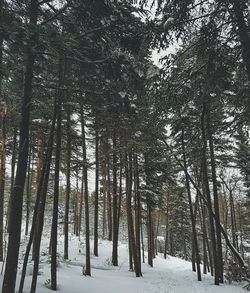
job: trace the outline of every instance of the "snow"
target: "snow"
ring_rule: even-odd
[[[213,285],[213,278],[208,275],[202,275],[203,281],[199,283],[196,278],[196,273],[191,271],[191,263],[177,258],[168,256],[166,260],[160,254],[154,261],[153,269],[146,264],[142,264],[143,278],[136,278],[133,272],[128,271],[128,248],[126,243],[119,243],[119,266],[114,268],[111,264],[111,259],[112,243],[105,240],[99,240],[99,257],[91,256],[92,272],[92,277],[82,276],[82,268],[84,264],[85,256],[83,253],[84,249],[84,243],[80,241],[76,236],[71,236],[69,257],[70,255],[70,260],[64,261],[61,256],[63,253],[63,237],[61,236],[58,241],[59,247],[59,257],[60,263],[58,267],[58,288],[60,293],[78,293],[83,292],[94,293],[98,292],[105,293],[145,293],[143,292],[157,293],[239,293],[244,291],[239,285],[230,285],[226,284],[218,286]],[[46,293],[51,292],[44,284],[49,284],[50,274],[50,266],[46,250],[47,252],[48,239],[44,238],[42,251],[44,255],[41,258],[40,274],[38,280],[37,293]],[[24,293],[29,292],[31,279],[32,266],[30,263],[26,279],[25,288]],[[18,287],[20,275],[20,269],[18,275],[17,287]]]

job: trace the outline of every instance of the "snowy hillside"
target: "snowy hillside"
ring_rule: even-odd
[[[82,252],[84,247],[82,243],[76,237],[72,237],[70,243],[70,260],[67,262],[63,261],[62,257],[59,257],[60,263],[58,269],[58,276],[59,292],[64,293],[78,293],[82,292],[95,293],[99,292],[104,293],[142,293],[146,292],[155,293],[232,293],[244,292],[240,286],[226,284],[218,286],[213,285],[213,278],[208,275],[202,275],[202,282],[196,281],[196,274],[191,271],[191,263],[177,258],[168,256],[167,261],[160,255],[155,260],[153,269],[146,264],[142,265],[143,274],[143,278],[136,278],[133,273],[128,271],[128,248],[126,244],[119,243],[119,267],[116,268],[111,265],[112,242],[104,240],[100,240],[99,245],[100,256],[95,258],[92,254],[91,260],[92,266],[92,277],[82,276],[82,269],[85,257]],[[46,239],[43,244],[40,273],[38,280],[37,293],[47,293],[52,291],[45,287],[49,285],[50,273],[50,266],[46,246]],[[28,268],[24,293],[29,292],[31,279],[32,270],[31,265]],[[59,240],[59,252],[62,256],[63,248],[63,236]],[[17,285],[20,278],[20,274],[18,274],[18,278]]]

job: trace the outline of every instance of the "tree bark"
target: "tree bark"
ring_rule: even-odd
[[[3,224],[4,218],[4,202],[5,186],[6,166],[6,144],[7,140],[6,135],[6,116],[7,110],[6,105],[2,105],[2,108],[0,109],[0,113],[2,120],[2,144],[1,152],[0,173],[0,261],[3,261],[3,246],[4,222]]]
[[[95,139],[96,137],[95,146],[95,157],[96,161],[95,172],[95,197],[94,216],[94,255],[97,256],[98,256],[98,224],[99,204],[99,133],[97,123],[96,121]]]
[[[55,105],[57,115],[56,136],[55,162],[54,185],[53,209],[52,221],[51,234],[51,290],[57,290],[57,241],[58,219],[58,213],[59,191],[59,176],[60,168],[61,152],[62,120],[62,100],[63,94],[61,90],[59,90]],[[60,58],[59,63],[59,69],[58,73],[59,81],[59,87],[63,86],[64,80],[64,73],[63,62]]]
[[[88,170],[87,161],[86,144],[85,125],[84,112],[83,107],[84,106],[80,105],[81,124],[82,130],[82,141],[83,161],[84,165],[83,169],[84,185],[84,190],[85,210],[85,230],[86,250],[86,257],[85,270],[84,274],[89,276],[91,275],[90,256],[90,239],[89,218],[89,206],[88,199],[89,201],[88,182]]]
[[[128,155],[128,165],[126,173],[127,199],[127,207],[128,227],[128,235],[130,240],[131,250],[131,255],[133,260],[136,277],[141,277],[142,275],[139,263],[138,253],[137,252],[135,239],[134,228],[132,212],[132,204],[131,206],[132,192],[133,172],[132,154],[130,152]]]
[[[29,130],[30,110],[32,90],[33,73],[35,58],[34,48],[33,46],[37,41],[37,34],[34,30],[37,24],[38,12],[38,0],[31,0],[29,7],[29,25],[33,27],[33,31],[30,35],[27,47],[26,58],[24,84],[24,91],[22,99],[21,121],[20,126],[20,137],[19,141],[20,143],[18,160],[16,173],[15,184],[13,189],[13,193],[11,197],[11,206],[9,228],[9,238],[7,252],[6,264],[2,289],[2,293],[14,293],[15,289],[17,269],[21,232],[22,210],[24,186],[26,177],[29,143]]]
[[[210,155],[210,159],[212,175],[213,190],[214,200],[215,225],[216,227],[217,249],[217,255],[218,271],[219,275],[220,283],[223,283],[223,265],[222,244],[221,236],[220,223],[220,218],[219,201],[218,196],[217,181],[216,166],[214,150],[214,145],[212,131],[211,127],[210,110],[209,104],[205,105],[204,104],[204,109],[206,117],[208,138],[209,142]]]
[[[10,194],[8,204],[8,208],[6,217],[7,225],[7,230],[9,234],[9,221],[11,206],[10,208],[11,202],[11,197],[13,193],[14,184],[15,178],[16,158],[17,146],[17,129],[15,125],[13,135],[12,157],[11,160],[11,179]]]
[[[141,270],[141,241],[140,237],[141,219],[141,200],[139,190],[140,184],[139,179],[138,160],[137,156],[138,155],[134,154],[134,175],[135,203],[135,224],[136,244],[136,252],[138,256],[138,264],[140,272]]]
[[[195,219],[192,203],[192,199],[191,194],[189,178],[185,172],[186,187],[188,196],[189,207],[190,211],[190,215],[192,228],[193,242],[195,258],[196,262],[197,274],[198,281],[202,281],[201,280],[200,259],[198,243],[196,230]],[[182,146],[183,160],[184,168],[187,169],[186,150],[185,151],[184,136],[184,130],[182,127],[181,140]]]
[[[37,218],[41,215],[38,215],[40,201],[42,201],[42,198],[46,197],[47,190],[50,171],[53,144],[56,118],[56,105],[54,105],[54,110],[51,128],[49,137],[43,166],[40,178],[39,186],[37,192],[36,200],[33,215],[32,223],[29,240],[27,245],[23,263],[22,273],[19,288],[19,293],[22,293],[23,291],[24,282],[26,274],[26,270],[30,251],[32,244],[34,240],[35,229],[37,229]]]
[[[112,241],[113,239],[112,254],[112,263],[114,266],[118,266],[118,220],[117,215],[118,217],[117,192],[117,161],[116,148],[117,142],[116,131],[114,128],[113,139],[113,193],[113,234]]]
[[[212,214],[213,211],[212,206],[209,183],[208,175],[207,160],[207,143],[205,125],[205,109],[203,108],[201,120],[202,136],[202,141],[203,145],[202,150],[202,164],[203,176],[204,188],[206,193],[208,208],[209,219],[211,236],[212,247],[213,261],[214,269],[215,285],[219,285],[220,281],[220,276],[218,264],[217,259],[218,259],[217,250],[216,236],[215,233],[214,220]]]
[[[30,210],[31,192],[31,187],[32,183],[31,179],[31,170],[32,152],[31,147],[30,147],[28,163],[28,168],[27,172],[28,176],[27,175],[26,190],[26,216],[25,233],[26,237],[28,234],[29,222],[30,214]]]
[[[108,154],[107,157],[107,209],[108,227],[108,240],[111,241],[112,241],[112,207],[111,189],[110,171],[109,156]]]
[[[167,197],[166,204],[167,205],[166,210],[166,224],[165,237],[164,254],[164,259],[166,259],[168,250],[169,236],[169,199],[170,195],[168,191],[167,193]]]
[[[67,135],[67,145],[66,170],[66,196],[65,209],[64,228],[64,259],[68,259],[68,240],[69,220],[69,210],[70,196],[71,190],[70,183],[71,169],[70,171],[71,163],[71,119],[71,115],[69,105],[67,105],[66,108],[67,123],[66,127]]]

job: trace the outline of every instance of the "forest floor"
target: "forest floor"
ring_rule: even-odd
[[[82,272],[85,260],[84,249],[84,244],[75,237],[71,237],[70,242],[69,260],[65,261],[62,257],[63,253],[63,236],[58,240],[59,251],[58,280],[58,288],[60,293],[78,293],[82,292],[91,293],[143,293],[147,292],[154,293],[237,293],[245,291],[238,285],[232,285],[226,284],[218,286],[213,285],[213,278],[208,275],[202,275],[202,282],[197,282],[196,275],[191,269],[191,263],[178,258],[168,256],[166,260],[159,254],[154,261],[154,268],[149,267],[147,264],[142,264],[143,278],[136,278],[133,272],[128,271],[128,248],[126,244],[119,244],[119,267],[112,267],[111,260],[112,243],[105,240],[99,240],[99,257],[91,256],[92,277],[83,276]],[[43,241],[42,255],[37,290],[38,293],[46,293],[51,292],[47,287],[50,281],[50,267],[48,253],[48,242],[45,237]],[[28,266],[24,292],[29,292],[30,284],[32,276],[32,263]],[[20,278],[21,262],[18,274],[18,282]]]

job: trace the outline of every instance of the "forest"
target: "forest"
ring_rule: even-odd
[[[250,289],[250,60],[250,0],[244,0],[42,0],[0,0],[0,271],[1,293],[46,293],[52,290],[64,293],[92,292],[111,293],[140,293],[144,292],[171,293],[238,293]]]

